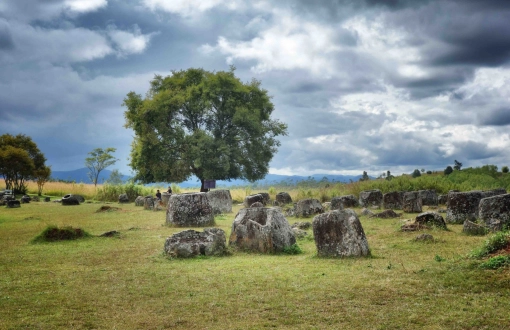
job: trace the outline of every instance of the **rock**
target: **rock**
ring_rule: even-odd
[[[280,205],[284,205],[289,204],[293,202],[291,196],[286,192],[281,192],[277,194],[275,199],[279,204]]]
[[[331,208],[331,202],[325,202],[323,203],[322,204],[323,210],[325,211],[329,211]]]
[[[394,192],[389,192],[384,194],[383,197],[383,208],[386,209],[395,209],[399,210],[402,209],[403,192],[397,191],[392,191]]]
[[[253,194],[255,195],[249,195],[245,197],[243,204],[246,207],[250,207],[253,203],[258,202],[262,203],[264,206],[264,198],[262,195],[258,194]]]
[[[161,196],[161,204],[166,207],[170,198],[172,194],[167,192],[163,192]]]
[[[437,206],[438,204],[438,198],[437,194],[435,190],[419,190],[418,192],[422,201],[422,205],[431,206]]]
[[[31,200],[35,202],[39,202],[40,200],[39,196],[33,196],[32,198],[31,196]]]
[[[390,209],[389,209],[382,212],[371,215],[370,217],[374,217],[386,219],[391,218],[395,218],[400,217],[400,214],[398,214],[392,210]]]
[[[413,240],[417,241],[434,241],[434,237],[432,235],[424,233],[425,234],[422,234],[418,236]]]
[[[462,232],[469,235],[483,235],[487,234],[489,230],[486,226],[467,220],[463,222],[463,228]]]
[[[153,211],[161,211],[165,210],[165,206],[163,205],[162,201],[155,199],[154,200],[154,204]]]
[[[415,218],[415,222],[421,224],[419,225],[428,226],[434,226],[443,229],[447,229],[447,227],[444,218],[438,213],[428,211],[430,212],[425,212],[420,214]]]
[[[363,208],[361,212],[362,217],[363,216],[366,216],[371,217],[375,215],[372,211],[366,208]]]
[[[264,192],[260,192],[256,194],[262,195],[263,199],[263,203],[264,205],[268,205],[270,202],[270,197],[269,193]]]
[[[296,214],[296,208],[297,206],[295,202],[293,205],[294,206],[285,209],[285,216],[294,217]]]
[[[129,203],[129,199],[127,194],[121,194],[118,199],[118,203]]]
[[[370,252],[367,240],[361,224],[355,212],[349,208],[345,210],[335,210],[315,216],[312,223],[315,242],[319,256],[332,257],[346,257],[369,256]]]
[[[253,251],[263,253],[269,253],[282,252],[284,248],[289,247],[296,243],[294,232],[291,228],[286,218],[279,212],[272,208],[245,208],[240,210],[236,216],[232,225],[231,235],[229,239],[229,245],[233,246],[239,249]]]
[[[178,258],[187,258],[201,255],[210,256],[218,256],[225,255],[227,251],[226,244],[226,236],[224,230],[217,228],[205,228],[203,232],[199,232],[191,229],[177,233],[167,238],[164,245],[164,250],[167,255]]]
[[[409,232],[418,231],[423,229],[427,229],[427,227],[420,224],[421,223],[413,222],[407,222],[401,226],[400,230],[404,232]]]
[[[441,205],[446,205],[447,203],[447,194],[442,194],[444,195],[439,195],[438,198],[438,204]]]
[[[481,199],[479,206],[479,216],[480,220],[486,224],[491,230],[497,229],[503,226],[510,226],[510,194],[506,194],[502,195],[498,195]],[[498,222],[494,221],[498,219]],[[498,224],[495,227],[494,224]]]
[[[299,239],[305,238],[308,234],[307,232],[301,229],[293,227],[292,229],[296,238]]]
[[[20,202],[23,203],[29,203],[31,200],[30,196],[26,195],[25,195],[21,197]]]
[[[214,190],[207,192],[208,199],[213,209],[214,214],[223,214],[232,212],[232,207],[233,201],[229,190]]]
[[[113,230],[114,231],[109,231],[104,233],[99,236],[101,237],[118,237],[120,236],[120,232]]]
[[[507,193],[506,189],[502,188],[498,188],[492,190],[482,191],[482,198],[492,197],[495,196],[507,194]]]
[[[315,199],[304,199],[299,201],[296,205],[295,216],[298,217],[307,217],[322,213],[324,212],[324,210],[319,200]]]
[[[404,212],[409,213],[421,213],[422,211],[422,201],[420,196],[418,192],[414,191],[412,192],[405,192],[403,195],[403,199],[402,208]]]
[[[264,207],[264,205],[260,202],[256,202],[251,205],[250,206],[251,208],[258,207]]]
[[[330,210],[342,210],[345,208],[344,205],[344,200],[341,195],[337,197],[333,197],[331,200],[330,206]]]
[[[107,212],[112,212],[122,210],[119,208],[110,206],[104,205],[106,206],[101,206],[97,211],[96,209],[96,213]]]
[[[360,191],[359,203],[361,207],[370,207],[374,206],[379,207],[382,205],[383,196],[381,191],[377,189],[373,189],[375,190]]]
[[[292,228],[298,228],[304,230],[310,229],[312,227],[312,223],[310,222],[297,222],[291,225]]]
[[[145,197],[141,196],[138,196],[135,200],[135,206],[144,206]]]
[[[153,210],[156,202],[154,197],[150,196],[146,196],[145,198],[144,196],[144,209],[147,210]]]
[[[80,203],[78,199],[72,195],[69,194],[62,197],[61,202],[62,205],[67,205],[65,206],[72,205],[80,205]]]
[[[20,208],[21,206],[20,201],[16,200],[12,200],[10,199],[6,201],[6,207],[9,208]]]
[[[196,193],[174,194],[171,196],[167,206],[166,220],[166,224],[175,226],[186,227],[205,227],[214,225],[214,216],[213,209],[209,201],[207,193]]]
[[[51,198],[50,200],[50,197],[45,197],[44,200],[44,202],[50,202]]]
[[[85,198],[81,195],[79,195],[71,194],[71,196],[75,197],[80,203],[84,203],[85,202]]]
[[[468,192],[448,192],[448,203],[446,215],[446,222],[450,223],[461,224],[466,220],[475,221],[478,217],[479,204],[482,197],[482,191],[470,191]]]
[[[347,208],[349,208],[358,207],[359,205],[358,199],[353,195],[345,195],[339,197],[343,205],[344,209]]]

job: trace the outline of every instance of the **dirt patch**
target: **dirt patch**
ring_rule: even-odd
[[[52,242],[66,240],[73,240],[92,236],[90,234],[80,228],[67,227],[59,228],[55,226],[48,226],[40,235],[34,238],[33,242]]]
[[[101,206],[96,212],[96,213],[105,212],[113,212],[121,210],[121,209],[116,207],[110,206]]]
[[[510,255],[510,241],[505,247],[489,255],[491,256],[491,257],[503,255]]]

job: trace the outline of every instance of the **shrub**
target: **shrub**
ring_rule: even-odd
[[[48,226],[43,232],[32,240],[33,243],[48,242],[52,242],[64,240],[73,240],[81,238],[91,237],[92,235],[83,230],[79,228],[74,228],[70,226],[61,228],[59,228],[56,226]]]
[[[501,169],[503,173],[508,173],[509,171],[509,167],[507,166],[503,166]]]
[[[480,268],[485,269],[497,269],[510,265],[510,256],[508,255],[499,255],[501,256],[496,256],[489,259],[481,264],[480,263]]]
[[[283,252],[283,253],[291,255],[295,255],[303,253],[302,249],[297,244],[297,243],[292,244],[294,245],[284,247]]]
[[[473,257],[478,258],[482,258],[492,253],[502,249],[506,247],[510,244],[510,237],[508,233],[503,231],[495,234],[491,236],[485,241],[483,246],[479,249],[475,250],[472,254]]]

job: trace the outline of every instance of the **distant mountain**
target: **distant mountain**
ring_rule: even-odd
[[[358,181],[361,175],[354,176],[348,175],[339,175],[317,174],[309,176],[292,176],[273,174],[268,174],[265,178],[254,183],[244,180],[233,180],[229,181],[217,180],[217,187],[248,186],[246,185],[257,186],[286,185],[294,185],[299,182],[314,179],[312,180],[318,181],[325,180],[331,182],[340,182],[347,183],[351,181]],[[77,183],[92,183],[88,176],[89,171],[86,167],[71,171],[53,171],[51,177],[57,180],[73,181]],[[194,176],[185,182],[177,183],[176,184],[183,188],[187,188],[200,187],[200,181]],[[100,172],[98,183],[103,183],[107,181],[112,171],[106,169]],[[125,182],[131,177],[126,175],[122,175],[123,182]],[[161,185],[166,185],[169,183],[157,183]]]
[[[73,181],[77,183],[92,183],[88,176],[89,171],[88,168],[80,168],[80,169],[69,171],[52,171],[51,176],[52,179],[56,180]],[[99,174],[98,183],[102,184],[107,181],[113,171],[107,169],[103,169]],[[130,177],[122,174],[122,179],[125,183]]]

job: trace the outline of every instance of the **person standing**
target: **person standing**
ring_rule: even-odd
[[[161,200],[161,195],[162,197],[160,190],[157,190],[156,197],[160,202]]]

